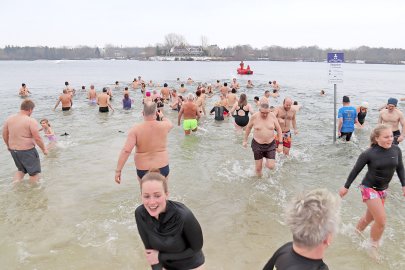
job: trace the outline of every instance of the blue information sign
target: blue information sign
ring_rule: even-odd
[[[327,55],[327,59],[328,63],[343,63],[344,61],[344,53],[328,53]]]

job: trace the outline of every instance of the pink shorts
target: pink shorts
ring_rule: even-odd
[[[378,198],[382,200],[383,204],[384,204],[385,199],[387,196],[387,192],[386,190],[378,191],[372,188],[367,187],[363,185],[360,185],[360,187],[362,195],[363,202],[367,201],[368,200],[376,199]]]

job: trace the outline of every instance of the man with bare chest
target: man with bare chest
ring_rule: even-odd
[[[277,118],[278,122],[280,125],[282,132],[282,141],[280,140],[277,141],[277,146],[282,143],[283,147],[283,153],[288,156],[291,146],[291,129],[291,124],[294,130],[294,134],[297,135],[298,131],[296,124],[296,111],[291,108],[292,104],[292,99],[288,97],[284,99],[282,106],[277,107],[274,113]]]
[[[393,144],[397,145],[404,140],[405,125],[405,121],[403,113],[396,107],[398,102],[398,100],[394,98],[389,98],[388,101],[386,109],[384,109],[380,112],[378,122],[380,124],[385,124],[390,126],[393,132],[394,139]],[[402,130],[402,135],[399,129],[399,124],[401,124]]]
[[[281,135],[282,133],[281,128],[278,122],[276,117],[270,111],[269,105],[266,103],[261,103],[260,106],[259,112],[253,114],[246,128],[243,141],[243,146],[247,148],[247,140],[249,136],[251,130],[253,127],[253,137],[251,145],[253,151],[255,162],[255,170],[257,177],[262,175],[263,158],[265,161],[265,166],[270,169],[274,169],[275,165],[276,146],[274,130],[277,130],[278,138],[281,142],[282,137]],[[276,151],[281,153],[281,143]]]
[[[72,95],[67,91],[69,90],[65,89],[64,88],[63,93],[59,98],[54,108],[54,111],[57,108],[60,103],[62,103],[62,111],[67,111],[71,109],[72,103]]]

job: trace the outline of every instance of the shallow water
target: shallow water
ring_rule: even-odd
[[[221,122],[214,121],[212,116],[203,117],[197,134],[185,137],[181,128],[176,126],[169,135],[170,173],[170,197],[185,203],[197,217],[203,229],[206,269],[261,269],[276,249],[292,237],[283,222],[283,210],[286,203],[294,194],[304,189],[323,187],[336,192],[343,183],[361,151],[367,147],[370,130],[377,121],[377,108],[391,96],[399,97],[405,84],[405,66],[344,64],[344,84],[338,86],[338,101],[345,94],[349,95],[354,106],[368,100],[371,109],[367,117],[370,125],[363,130],[357,131],[351,144],[333,144],[333,104],[332,87],[327,84],[327,63],[251,62],[255,75],[248,77],[234,75],[238,62],[151,62],[129,61],[12,61],[0,63],[0,97],[2,109],[0,119],[1,125],[8,115],[18,111],[21,100],[16,94],[22,82],[27,84],[37,105],[32,116],[38,120],[48,118],[56,134],[67,132],[70,136],[58,136],[58,144],[46,158],[41,155],[43,181],[37,187],[27,183],[12,185],[12,176],[16,169],[3,143],[0,147],[0,260],[4,269],[147,269],[141,241],[137,233],[133,212],[140,201],[132,156],[123,170],[123,180],[120,186],[114,182],[114,169],[128,129],[136,122],[142,121],[139,90],[131,95],[135,100],[135,108],[128,112],[120,108],[121,93],[117,89],[113,104],[117,111],[107,115],[98,113],[97,108],[87,104],[84,93],[79,90],[74,100],[73,110],[69,112],[51,111],[67,79],[77,90],[83,85],[95,84],[97,90],[118,80],[123,87],[140,74],[146,80],[151,79],[161,84],[165,82],[177,87],[176,77],[186,80],[189,76],[198,82],[230,81],[235,76],[243,86],[251,78],[256,86],[253,90],[242,89],[252,101],[253,96],[262,94],[269,80],[277,80],[281,86],[281,97],[272,103],[279,104],[285,96],[290,96],[304,106],[298,115],[299,135],[294,136],[291,158],[277,157],[277,169],[273,172],[266,171],[261,179],[254,176],[254,164],[251,149],[242,147],[242,135],[234,133],[232,119]],[[383,240],[383,263],[377,266],[367,257],[365,241],[354,234],[354,226],[365,210],[356,186],[360,181],[360,175],[343,202],[341,230],[328,250],[324,259],[331,269],[400,269],[405,267],[404,232],[405,218],[404,199],[401,195],[399,181],[395,175],[390,187],[390,194],[386,205],[388,220]],[[166,115],[176,124],[178,113],[168,110]],[[219,97],[214,97],[207,104],[208,111]],[[324,88],[328,94],[323,98],[317,94]]]

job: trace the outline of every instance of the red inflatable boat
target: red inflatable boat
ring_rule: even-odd
[[[253,74],[253,71],[249,69],[244,69],[238,68],[237,71],[238,74],[245,75],[249,75]]]

